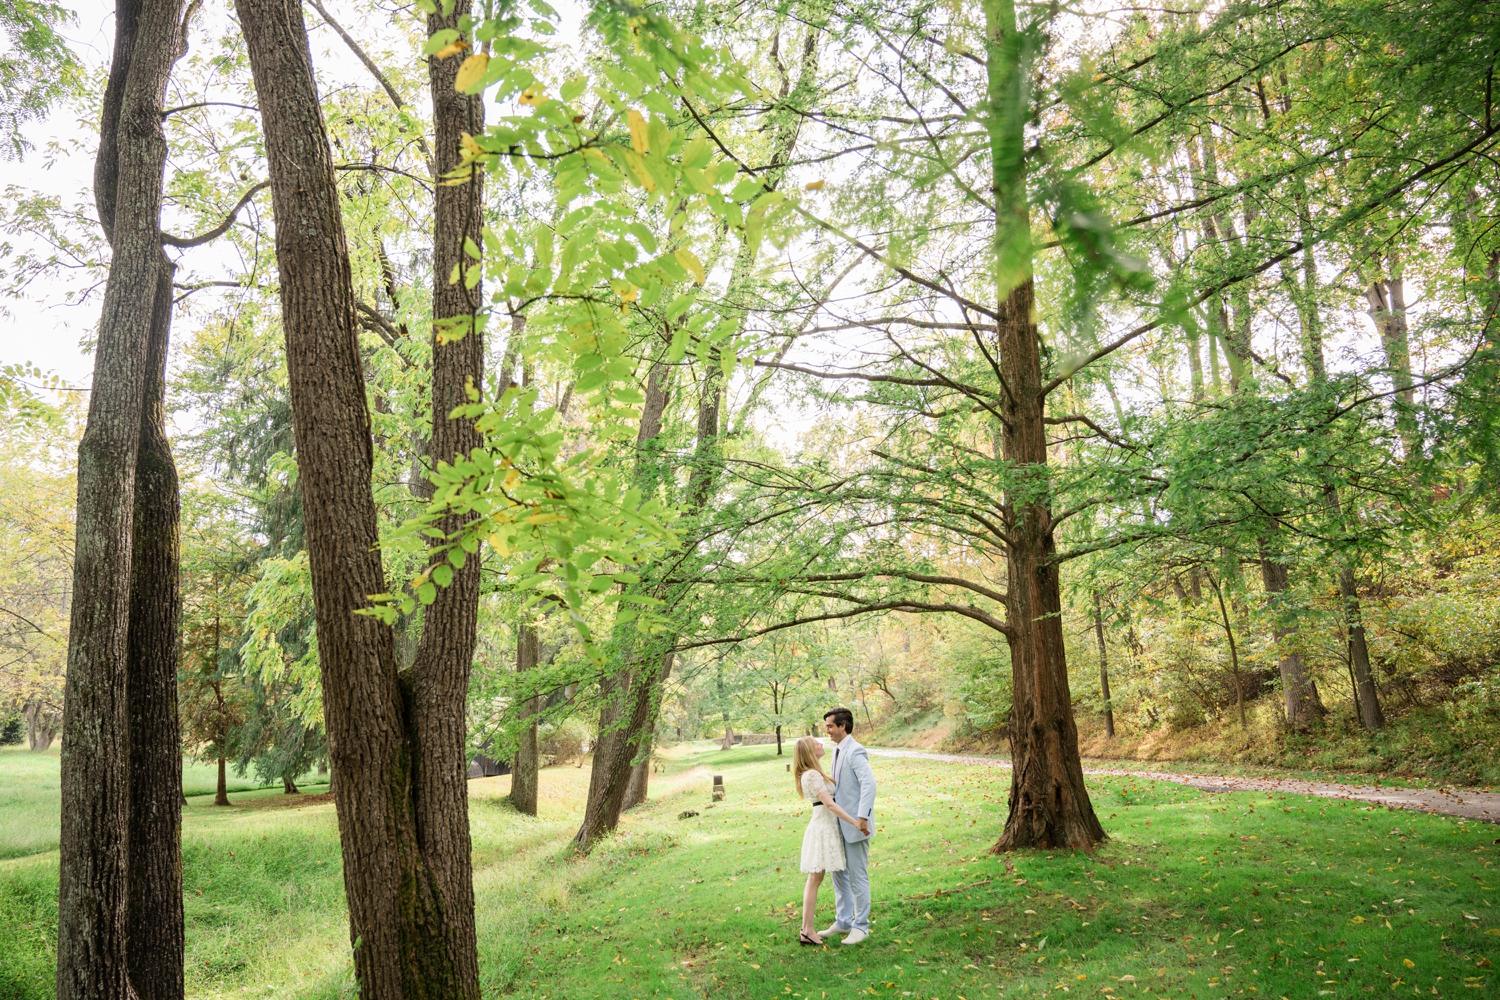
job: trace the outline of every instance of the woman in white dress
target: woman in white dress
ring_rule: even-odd
[[[825,750],[817,738],[808,736],[799,739],[795,746],[793,770],[797,787],[803,798],[813,803],[812,814],[804,835],[801,854],[801,871],[808,875],[804,890],[802,925],[799,940],[802,945],[822,945],[823,941],[816,931],[815,913],[819,888],[826,872],[845,870],[845,846],[839,823],[840,819],[857,825],[857,821],[833,801],[833,784],[819,762]]]

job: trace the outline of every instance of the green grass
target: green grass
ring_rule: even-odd
[[[471,782],[480,950],[486,997],[582,1000],[884,996],[976,1000],[1068,991],[1116,997],[1275,998],[1491,994],[1489,958],[1500,942],[1490,874],[1496,827],[1348,803],[1259,793],[1212,795],[1170,784],[1111,777],[1090,779],[1091,795],[1112,837],[1095,855],[1066,852],[985,853],[1003,817],[1007,772],[918,760],[877,759],[881,829],[872,848],[873,937],[859,948],[797,948],[798,848],[807,813],[772,746],[720,751],[700,742],[672,749],[647,806],[628,815],[620,834],[580,862],[565,850],[577,823],[589,772],[568,766],[544,770],[540,818],[520,817],[507,805],[508,777]],[[278,793],[240,794],[232,811],[190,804],[184,821],[190,996],[339,996],[351,993],[335,816],[324,799],[289,807]],[[51,854],[0,863],[0,1000],[49,997],[57,860]],[[729,798],[710,807],[708,792],[713,774],[724,774]]]
[[[60,788],[58,755],[56,751],[37,753],[18,747],[0,747],[0,859],[20,857],[56,849],[58,841]]]
[[[59,834],[59,746],[55,744],[48,750],[36,754],[22,747],[0,747],[0,859],[17,858],[57,850]],[[199,797],[213,797],[217,782],[216,765],[184,760],[183,770],[184,794],[192,801]],[[253,792],[264,794],[262,785],[251,776],[235,777],[231,768],[226,782],[229,792],[239,794]],[[326,778],[310,774],[299,780],[299,787],[310,793],[326,792]],[[280,784],[274,786],[275,795],[282,793]]]

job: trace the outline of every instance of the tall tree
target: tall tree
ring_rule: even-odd
[[[480,587],[480,559],[454,547],[443,562],[453,575],[424,612],[422,637],[406,683],[410,687],[416,819],[419,846],[432,872],[440,898],[442,927],[460,996],[479,997],[479,982],[467,794],[467,696],[475,646]],[[480,389],[484,372],[480,312],[482,286],[477,279],[482,232],[483,171],[470,167],[464,176],[449,176],[464,162],[462,140],[484,131],[483,95],[465,93],[455,86],[462,60],[453,56],[428,59],[435,133],[433,149],[434,191],[432,343],[430,460],[436,464],[466,461],[481,441],[472,419],[452,414]],[[469,3],[451,2],[428,16],[428,35],[469,28]],[[439,530],[451,534],[460,529],[463,518],[455,512],[438,524]]]
[[[112,251],[98,338],[88,419],[78,456],[74,579],[63,731],[57,995],[64,1000],[124,1000],[134,994],[168,998],[182,996],[180,864],[176,840],[178,797],[170,793],[176,744],[165,745],[175,713],[176,481],[161,429],[162,410],[146,403],[161,396],[160,367],[165,364],[172,272],[163,255],[160,222],[167,147],[162,127],[164,94],[171,68],[182,51],[185,28],[182,0],[128,0],[117,7],[115,44],[103,105],[94,190],[100,219]],[[163,950],[131,952],[132,927]],[[131,875],[165,882],[138,889],[139,904],[132,904]],[[138,547],[132,537],[138,509],[145,522]],[[131,739],[138,732],[144,741],[134,767]],[[144,925],[159,916],[163,924],[155,933]],[[160,914],[146,914],[145,905],[162,905]],[[133,569],[135,548],[146,564]],[[142,427],[148,434],[142,470]],[[131,845],[131,836],[159,839]]]
[[[355,963],[362,994],[377,1000],[400,997],[474,997],[468,971],[478,964],[453,950],[465,932],[450,933],[444,903],[450,863],[430,864],[422,849],[417,806],[420,741],[413,739],[406,691],[398,675],[392,628],[364,611],[385,587],[371,484],[373,445],[357,334],[356,303],[329,141],[323,121],[301,5],[290,0],[239,0],[236,7],[249,52],[271,179],[282,314],[322,681],[324,711],[333,768]]]

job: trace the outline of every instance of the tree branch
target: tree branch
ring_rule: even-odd
[[[230,211],[224,220],[215,228],[195,237],[178,237],[164,233],[160,234],[161,244],[181,248],[189,248],[198,246],[211,241],[226,233],[236,219],[238,212],[244,208],[257,193],[270,185],[270,181],[263,181],[250,188]]]

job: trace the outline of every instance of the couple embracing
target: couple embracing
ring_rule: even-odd
[[[873,810],[877,788],[866,749],[853,739],[854,718],[851,711],[840,706],[824,714],[825,729],[834,746],[830,772],[824,771],[821,760],[826,751],[819,739],[805,736],[796,743],[793,768],[797,786],[804,799],[812,802],[812,813],[802,844],[801,869],[808,877],[804,890],[802,927],[799,938],[802,945],[821,946],[828,935],[843,934],[843,945],[856,945],[869,935],[870,897],[868,869],[869,841],[874,832]],[[834,887],[836,916],[833,925],[819,932],[815,928],[816,897],[825,874],[831,874]]]

